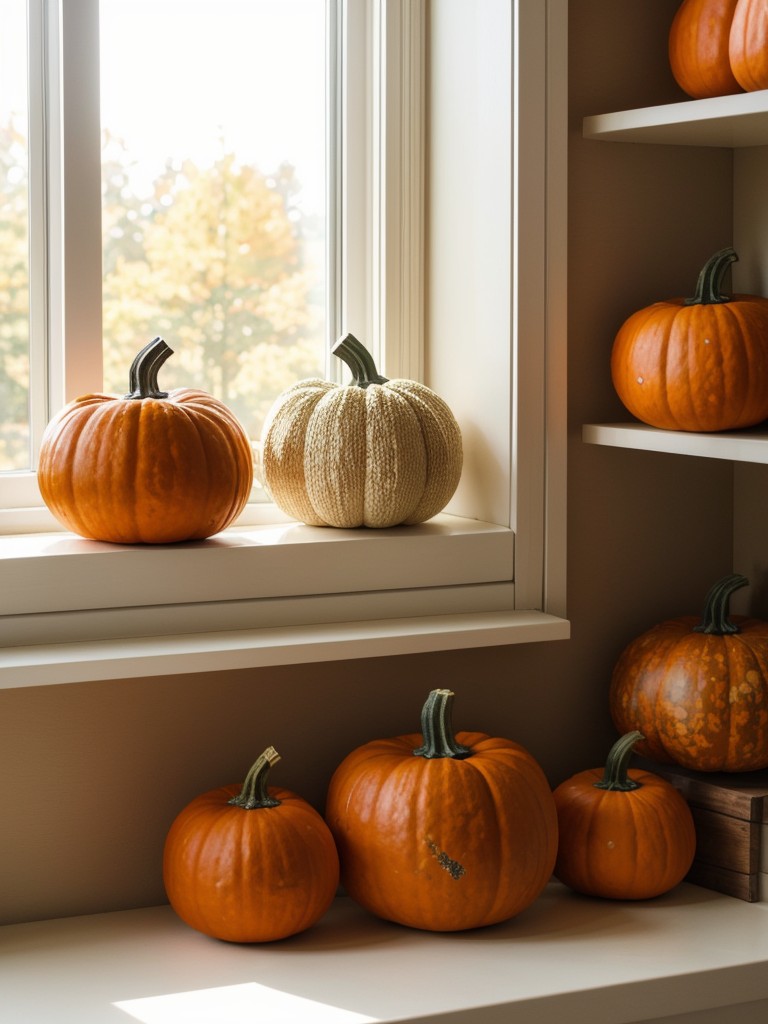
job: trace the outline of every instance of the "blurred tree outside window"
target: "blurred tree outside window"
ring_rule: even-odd
[[[175,353],[162,372],[162,387],[202,387],[230,405],[256,441],[266,412],[278,393],[300,378],[325,375],[328,323],[326,268],[327,224],[325,0],[99,0],[101,77],[104,391],[120,394],[126,392],[128,367],[137,351],[156,334],[164,337]],[[0,471],[30,469],[28,416],[29,358],[25,121],[26,69],[21,64],[24,0],[3,6],[0,111]],[[7,10],[14,5],[21,13],[13,40]],[[5,86],[10,73],[17,79],[15,90]]]
[[[0,36],[0,470],[23,470],[29,468],[30,429],[28,407],[29,381],[29,262],[27,119],[25,0],[4,0]]]

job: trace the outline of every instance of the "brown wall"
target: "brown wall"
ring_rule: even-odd
[[[6,922],[153,904],[164,900],[159,868],[163,838],[174,813],[197,792],[238,779],[263,747],[273,743],[283,756],[274,779],[321,805],[332,767],[352,748],[370,738],[416,730],[420,706],[429,688],[446,685],[456,690],[455,725],[517,738],[538,757],[554,784],[573,771],[599,763],[614,736],[605,701],[611,667],[623,644],[665,615],[698,610],[704,593],[716,576],[732,569],[732,473],[731,464],[586,446],[579,440],[582,422],[625,418],[609,383],[608,360],[612,337],[623,318],[643,304],[688,290],[703,258],[730,241],[731,155],[725,151],[604,144],[581,140],[580,119],[587,114],[682,98],[666,68],[665,34],[678,0],[583,0],[570,4],[571,64],[569,363],[568,607],[573,639],[555,643],[230,673],[35,688],[0,692],[0,921]]]

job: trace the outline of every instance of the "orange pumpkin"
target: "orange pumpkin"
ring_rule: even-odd
[[[618,731],[639,730],[645,736],[636,749],[660,763],[676,763],[686,768],[708,772],[740,772],[768,768],[768,621],[728,615],[729,596],[749,581],[736,573],[717,582],[707,596],[703,618],[684,616],[662,622],[633,640],[620,656],[612,675],[609,698],[611,716]]]
[[[326,818],[339,848],[343,883],[352,898],[375,915],[412,927],[433,931],[453,931],[494,924],[517,915],[536,899],[550,878],[557,849],[556,813],[550,788],[540,767],[527,751],[512,741],[477,732],[452,733],[451,712],[454,694],[448,690],[432,690],[422,710],[422,734],[411,734],[370,742],[355,750],[339,765],[329,785]]]
[[[253,477],[253,455],[247,434],[232,412],[221,402],[199,389],[180,388],[167,393],[159,390],[156,374],[172,351],[160,337],[155,339],[138,354],[130,369],[130,393],[123,397],[98,393],[74,399],[51,420],[43,436],[37,476],[42,497],[54,516],[67,528],[87,538],[118,543],[167,543],[205,538],[225,529],[241,512],[249,496]]]
[[[269,770],[280,758],[272,746],[261,755],[250,770],[242,786],[228,785],[202,794],[185,807],[175,819],[165,840],[162,875],[171,907],[189,926],[209,936],[231,942],[252,943],[279,940],[309,928],[327,911],[336,893],[339,876],[338,856],[331,834],[319,813],[295,793],[266,785]]]
[[[634,744],[643,737],[634,730],[620,738],[609,752],[604,770],[594,769],[581,772],[559,785],[554,792],[560,836],[555,875],[565,884],[583,894],[614,899],[647,899],[663,894],[681,882],[692,865],[696,846],[695,828],[691,811],[684,799],[670,783],[651,772],[627,768]]]
[[[673,76],[682,89],[694,99],[733,94],[741,91],[741,87],[731,69],[729,58],[729,42],[731,25],[737,0],[683,0],[671,25],[668,42],[669,60]]]
[[[713,254],[702,269],[693,299],[676,298],[652,304],[632,314],[616,334],[611,356],[611,376],[617,394],[630,413],[651,426],[671,430],[710,432],[749,427],[768,418],[768,299],[756,295],[722,295],[722,278],[728,266],[739,257],[730,247]]]
[[[756,91],[768,88],[768,7],[764,0],[738,0],[732,20],[729,42],[729,55],[731,68],[734,76],[742,88],[748,91]]]

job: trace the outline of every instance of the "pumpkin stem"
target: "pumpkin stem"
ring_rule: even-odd
[[[725,577],[719,581],[710,589],[705,602],[705,607],[701,623],[693,627],[693,631],[718,636],[734,634],[740,632],[739,627],[728,619],[730,596],[737,590],[750,584],[748,579],[741,574],[734,574]]]
[[[612,747],[607,756],[603,778],[594,784],[594,788],[626,792],[640,788],[642,784],[628,776],[627,771],[632,754],[634,745],[645,737],[638,731],[633,731],[621,736]]]
[[[169,357],[174,352],[161,337],[156,337],[143,348],[134,359],[129,372],[129,393],[123,396],[127,399],[164,398],[168,396],[168,392],[160,391],[157,380],[159,369]]]
[[[414,749],[413,755],[427,758],[444,758],[463,759],[472,755],[471,749],[456,741],[453,731],[451,717],[454,693],[446,689],[436,689],[431,691],[422,709],[421,720],[423,743],[421,747]]]
[[[685,300],[685,305],[726,303],[730,301],[730,297],[721,293],[722,281],[726,270],[732,262],[738,261],[738,257],[733,248],[727,247],[717,252],[706,262],[699,275],[694,296]]]
[[[351,371],[353,376],[352,384],[365,388],[374,383],[379,384],[386,383],[388,379],[379,374],[372,356],[364,346],[351,333],[339,339],[332,349],[332,353],[342,359]]]
[[[240,794],[231,798],[227,803],[247,810],[280,806],[281,801],[269,795],[266,783],[270,768],[281,759],[274,747],[269,746],[260,756],[250,769],[243,784]]]

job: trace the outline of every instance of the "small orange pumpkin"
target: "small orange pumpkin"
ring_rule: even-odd
[[[436,931],[453,931],[490,925],[513,917],[536,900],[551,876],[557,848],[556,814],[550,788],[540,766],[524,748],[512,741],[477,732],[454,733],[451,725],[452,691],[441,689],[430,692],[422,711],[422,734],[408,734],[365,744],[344,758],[331,779],[325,814],[339,850],[343,882],[350,896],[373,914],[414,928]]]
[[[675,298],[653,304],[632,314],[618,330],[611,353],[611,376],[617,394],[630,413],[651,426],[669,430],[712,432],[748,427],[768,419],[768,299],[751,295],[726,296],[722,292],[722,278],[728,266],[738,258],[732,247],[716,252],[706,263],[699,276],[695,295],[690,299]]]
[[[670,66],[675,80],[688,95],[696,99],[738,93],[742,88],[733,73],[729,58],[729,41],[732,21],[737,0],[683,0],[671,25],[668,43]]]
[[[563,883],[583,894],[614,899],[648,899],[665,893],[682,881],[692,865],[696,846],[695,828],[691,811],[683,797],[670,783],[654,773],[627,768],[633,748],[642,735],[635,730],[620,738],[609,752],[604,770],[594,769],[581,772],[559,785],[553,793],[558,815],[559,844],[555,875]]]
[[[164,393],[157,385],[158,369],[173,352],[163,339],[157,337],[138,354],[130,369],[130,392],[123,397],[99,393],[82,396],[67,405],[50,421],[43,436],[37,476],[42,497],[52,514],[67,528],[89,539],[128,544],[158,544],[206,538],[224,529],[240,514],[249,496],[253,477],[253,455],[247,434],[233,413],[221,402],[202,390],[183,388]]]
[[[768,767],[768,622],[741,616],[729,617],[728,605],[731,594],[749,583],[745,577],[735,573],[717,582],[707,595],[703,617],[685,616],[664,621],[634,639],[621,654],[612,674],[609,697],[610,712],[617,731],[639,730],[645,738],[636,745],[640,752],[661,763],[676,763],[691,770],[737,772],[758,770]]]
[[[337,890],[339,875],[338,855],[331,835],[320,814],[300,797],[288,790],[267,786],[268,772],[280,757],[271,746],[253,764],[242,786],[228,785],[200,795],[182,810],[169,829],[164,848],[163,879],[171,907],[189,926],[209,936],[231,942],[250,943],[273,941],[298,933],[314,925],[328,909]]]
[[[768,88],[768,6],[764,0],[737,0],[731,26],[729,41],[729,55],[731,68],[735,78],[743,89],[751,92]]]

